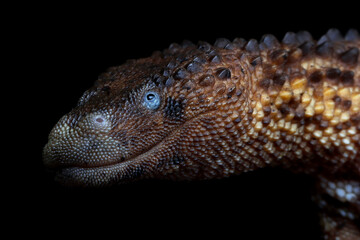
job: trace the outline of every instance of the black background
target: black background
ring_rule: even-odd
[[[344,33],[350,28],[360,29],[356,5],[344,2],[333,4],[329,2],[318,5],[314,3],[289,1],[285,3],[238,2],[230,3],[223,1],[198,4],[191,2],[165,2],[160,4],[135,2],[103,5],[89,5],[59,4],[22,7],[22,12],[18,13],[20,21],[18,28],[12,29],[15,37],[22,44],[17,44],[14,65],[12,86],[4,89],[20,97],[21,103],[10,102],[17,115],[15,139],[8,142],[15,147],[12,171],[2,170],[11,175],[4,183],[13,191],[3,197],[10,203],[4,207],[13,210],[6,222],[29,235],[53,237],[97,236],[103,238],[145,237],[168,238],[207,238],[212,236],[223,239],[233,238],[250,239],[268,238],[287,239],[318,239],[320,235],[316,207],[311,201],[311,179],[303,176],[294,176],[284,171],[267,169],[221,180],[186,183],[178,183],[153,180],[124,185],[109,189],[71,189],[57,185],[46,172],[42,164],[42,148],[46,144],[48,134],[59,118],[74,107],[79,97],[108,67],[122,64],[127,59],[146,57],[156,50],[166,49],[173,42],[181,43],[185,39],[195,42],[202,40],[212,43],[219,37],[233,38],[238,37],[260,39],[263,34],[270,33],[281,39],[287,31],[309,30],[317,39],[330,28],[338,28]]]

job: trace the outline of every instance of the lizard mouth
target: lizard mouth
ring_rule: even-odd
[[[95,155],[96,151],[111,153],[106,155],[107,159],[103,156],[102,161],[97,161],[97,158],[90,159],[93,154],[83,155],[80,159],[79,157],[74,160],[74,156],[80,156],[74,149],[82,149],[78,147],[61,146],[58,142],[58,138],[51,138],[44,148],[43,153],[43,160],[45,165],[55,176],[55,180],[62,185],[70,186],[93,187],[109,186],[123,182],[127,182],[144,177],[153,171],[162,159],[162,155],[166,152],[167,144],[169,138],[175,138],[180,131],[176,131],[167,135],[155,144],[146,149],[140,153],[126,158],[126,150],[119,148],[119,141],[113,139],[110,141],[106,141],[106,149],[118,149],[115,151],[102,151],[103,146],[93,150]],[[59,149],[68,149],[62,152]],[[109,142],[111,143],[109,147]]]
[[[91,166],[81,165],[60,165],[51,169],[55,175],[55,181],[63,185],[69,186],[92,187],[98,187],[109,186],[121,183],[130,182],[130,181],[144,177],[149,173],[153,171],[161,159],[162,148],[165,148],[159,143],[144,152],[136,156],[121,161],[108,163],[104,163],[100,165]]]
[[[160,173],[159,165],[171,157],[173,150],[169,150],[170,147],[176,145],[177,139],[180,139],[181,134],[183,133],[184,125],[171,131],[155,143],[136,155],[130,156],[126,154],[126,149],[119,150],[119,146],[120,142],[114,139],[109,139],[106,141],[108,150],[118,149],[115,151],[108,151],[108,156],[99,162],[97,158],[93,158],[94,162],[90,164],[91,155],[87,158],[83,156],[81,161],[74,161],[74,153],[73,148],[69,148],[67,152],[59,154],[57,148],[60,145],[49,142],[45,147],[43,153],[43,157],[45,165],[53,170],[55,174],[55,180],[63,185],[71,186],[94,187],[109,186],[138,179],[154,176]],[[191,124],[195,117],[187,121],[185,125]],[[61,136],[51,137],[58,140]],[[75,156],[78,155],[75,151]],[[108,145],[109,142],[113,144]]]

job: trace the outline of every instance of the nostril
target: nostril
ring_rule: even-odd
[[[104,121],[105,120],[101,117],[98,117],[94,120],[99,123],[103,123]]]
[[[90,117],[90,118],[92,122],[96,127],[96,128],[107,129],[109,126],[110,128],[110,122],[102,115],[97,115],[99,114],[95,115],[94,115]]]

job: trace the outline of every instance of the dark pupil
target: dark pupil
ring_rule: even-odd
[[[154,99],[155,95],[153,94],[148,94],[147,96],[147,100],[152,101],[150,100]]]

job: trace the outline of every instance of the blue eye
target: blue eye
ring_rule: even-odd
[[[143,103],[143,105],[149,109],[153,110],[157,109],[160,105],[160,97],[158,93],[152,91],[148,91],[144,96]]]

